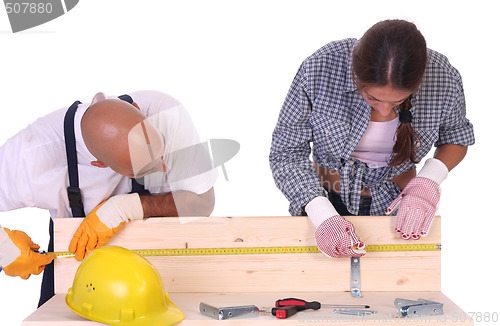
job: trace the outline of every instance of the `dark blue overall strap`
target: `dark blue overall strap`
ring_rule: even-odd
[[[140,195],[150,195],[150,193],[146,188],[145,190],[144,181],[144,177],[136,179],[132,178],[131,179],[132,185],[132,189],[130,193],[137,193]]]
[[[144,178],[141,178],[137,179],[131,178],[131,182],[132,186],[131,193],[137,193],[141,195],[149,195],[150,193],[149,191],[145,189],[144,182]],[[133,100],[131,96],[124,94],[125,95],[118,96],[118,98],[131,104],[133,104]]]
[[[124,101],[130,103],[128,104],[133,104],[133,100],[132,97],[126,94],[118,96],[118,98]]]
[[[78,164],[77,160],[76,143],[74,128],[74,117],[80,101],[75,101],[69,108],[66,113],[64,121],[64,131],[67,161],[68,165],[69,186],[67,189],[68,198],[73,217],[85,217],[85,215],[81,193],[79,186]]]

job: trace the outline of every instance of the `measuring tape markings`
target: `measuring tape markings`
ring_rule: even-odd
[[[175,256],[230,255],[272,254],[286,254],[309,253],[320,253],[320,250],[315,246],[289,246],[285,247],[246,247],[224,248],[199,248],[177,249],[147,249],[131,250],[143,256]],[[386,252],[409,251],[441,251],[441,244],[389,244],[387,245],[366,245],[364,249],[368,252]],[[74,254],[67,252],[46,252],[49,254],[64,258],[74,257]]]

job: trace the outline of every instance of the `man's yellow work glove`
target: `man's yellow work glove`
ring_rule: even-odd
[[[2,260],[12,260],[9,264],[2,262],[7,266],[1,266],[6,275],[13,276],[18,276],[24,279],[28,279],[32,274],[37,275],[43,271],[46,265],[52,262],[55,257],[52,255],[46,255],[35,252],[40,249],[39,245],[35,244],[25,232],[17,230],[10,231],[12,230],[5,228],[3,230],[9,237],[2,240]]]
[[[95,249],[104,246],[127,221],[138,219],[142,219],[144,215],[141,202],[138,194],[129,194],[117,195],[100,204],[86,216],[75,233],[69,245],[69,251],[75,253],[75,257],[79,262],[89,253]]]

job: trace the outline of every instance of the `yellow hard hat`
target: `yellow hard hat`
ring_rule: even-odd
[[[154,266],[146,259],[133,251],[117,246],[104,246],[93,251],[82,261],[76,273],[72,286],[69,290],[65,300],[68,307],[77,314],[88,319],[110,325],[130,326],[149,325],[172,325],[184,320],[184,313],[170,301],[168,294],[164,289],[160,275]]]

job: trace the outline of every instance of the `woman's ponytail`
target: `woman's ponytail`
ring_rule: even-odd
[[[413,163],[419,163],[416,159],[416,152],[419,142],[418,134],[415,131],[412,125],[412,115],[410,111],[411,105],[410,96],[403,103],[399,105],[399,117],[400,123],[396,132],[396,141],[393,147],[394,156],[390,163],[391,166],[396,166],[404,163],[409,160]]]

